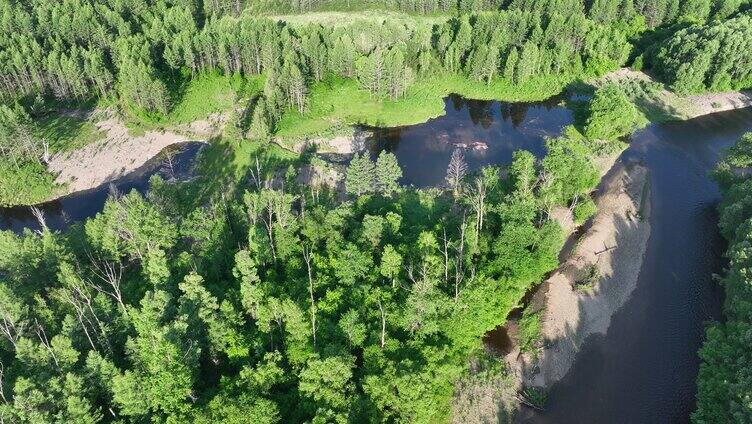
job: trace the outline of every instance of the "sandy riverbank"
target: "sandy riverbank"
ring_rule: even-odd
[[[148,131],[139,136],[133,136],[120,118],[110,111],[100,111],[84,116],[74,115],[85,120],[91,116],[102,117],[94,123],[95,127],[103,133],[103,137],[96,141],[74,151],[61,153],[53,156],[48,165],[48,170],[56,176],[55,183],[65,187],[56,194],[60,197],[78,191],[90,189],[119,178],[140,167],[167,147],[176,144],[207,139],[224,124],[223,116],[213,116],[206,120],[196,121],[172,131]],[[75,114],[79,111],[67,111],[66,114]]]
[[[645,72],[623,68],[609,73],[592,83],[597,86],[605,82],[611,82],[628,85],[627,92],[635,103],[652,121],[661,120],[684,120],[718,112],[743,108],[752,106],[752,91],[735,91],[715,93],[705,93],[686,96],[679,95],[669,90],[661,83]]]
[[[505,357],[521,384],[526,386],[547,387],[562,378],[572,365],[581,346],[591,334],[607,332],[613,314],[625,303],[635,288],[650,232],[649,215],[650,211],[648,173],[646,168],[638,164],[617,164],[603,179],[597,200],[598,212],[570,255],[538,290],[532,300],[533,308],[543,310],[541,325],[543,348],[537,355],[521,353],[517,347]],[[589,290],[584,290],[575,286],[585,279],[592,266],[596,266],[602,278]]]
[[[309,146],[315,146],[316,153],[325,154],[350,155],[360,152],[365,151],[367,147],[367,143],[372,134],[371,132],[353,128],[353,134],[335,136],[328,138],[322,137],[318,138],[314,138],[298,141],[293,147],[294,152],[301,153]],[[284,143],[280,140],[276,143],[284,148]]]

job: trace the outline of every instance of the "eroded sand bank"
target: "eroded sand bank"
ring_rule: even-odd
[[[547,387],[564,376],[574,362],[577,353],[588,336],[597,333],[605,333],[609,327],[612,315],[625,303],[635,288],[650,232],[649,214],[650,210],[648,175],[647,168],[635,163],[629,165],[617,164],[603,179],[600,192],[596,200],[599,210],[570,255],[540,288],[533,299],[533,307],[543,310],[541,322],[541,334],[544,341],[542,350],[536,355],[520,353],[517,347],[505,357],[524,386]],[[592,266],[596,266],[602,278],[589,291],[576,286],[585,279]]]
[[[197,141],[206,139],[225,123],[221,116],[215,116],[205,120],[196,121],[173,131],[149,131],[139,136],[133,136],[120,118],[108,111],[100,111],[95,115],[103,117],[93,125],[104,134],[102,138],[75,151],[61,153],[52,157],[48,165],[48,170],[56,176],[55,183],[64,187],[57,193],[58,197],[78,191],[90,189],[119,178],[143,165],[168,146],[189,141]]]

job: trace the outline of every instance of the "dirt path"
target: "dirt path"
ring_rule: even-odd
[[[62,185],[64,189],[59,192],[57,196],[62,196],[78,191],[90,189],[119,178],[141,166],[168,146],[186,142],[206,139],[216,132],[224,123],[223,116],[219,115],[185,125],[174,131],[149,131],[140,136],[132,136],[121,119],[111,112],[100,111],[79,117],[86,120],[91,116],[103,116],[94,125],[104,133],[104,137],[77,150],[58,154],[52,157],[48,165],[49,171],[56,175],[55,183]],[[63,113],[73,116],[76,111],[64,111]]]

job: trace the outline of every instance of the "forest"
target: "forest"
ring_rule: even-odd
[[[198,194],[205,180],[175,184],[154,176],[149,195],[113,193],[98,216],[62,232],[0,233],[0,309],[2,341],[0,376],[0,415],[6,422],[385,422],[434,422],[447,420],[455,381],[463,375],[469,356],[482,354],[481,336],[504,320],[528,288],[556,266],[564,235],[558,223],[550,218],[553,207],[574,207],[581,221],[594,211],[588,196],[600,179],[592,158],[600,149],[619,149],[620,142],[589,141],[570,129],[566,136],[548,141],[548,155],[540,163],[528,152],[518,151],[506,173],[492,166],[470,174],[459,150],[447,170],[447,190],[401,188],[396,182],[402,173],[393,155],[383,152],[375,162],[361,155],[347,168],[346,187],[352,197],[342,203],[328,188],[298,184],[294,167],[279,182],[264,158],[237,193]]]
[[[741,137],[726,153],[714,172],[714,176],[722,188],[723,199],[719,209],[720,214],[719,225],[722,234],[728,242],[726,256],[729,261],[728,268],[720,280],[727,294],[724,305],[725,322],[712,324],[707,331],[707,338],[700,352],[701,364],[698,380],[698,407],[692,417],[694,423],[733,422],[744,422],[750,419],[750,399],[752,395],[752,377],[749,372],[752,361],[752,292],[750,287],[752,264],[752,181],[748,173],[752,164],[752,132]]]
[[[589,100],[581,124],[546,142],[547,154],[541,161],[525,150],[516,153],[511,165],[470,172],[460,150],[451,157],[445,186],[421,190],[398,185],[401,171],[393,155],[355,156],[345,173],[346,199],[318,184],[301,184],[298,177],[307,156],[282,161],[266,148],[285,134],[303,134],[303,123],[317,110],[311,96],[334,96],[332,87],[345,87],[394,109],[394,115],[348,117],[344,123],[391,124],[409,109],[419,109],[453,91],[498,99],[513,93],[527,99],[552,96],[574,81],[596,77],[625,65],[648,69],[681,94],[752,87],[749,2],[744,0],[461,0],[335,1],[39,0],[0,2],[0,204],[34,203],[52,194],[54,178],[45,168],[54,147],[36,136],[39,119],[61,109],[95,105],[116,109],[129,123],[168,125],[188,83],[212,73],[261,83],[232,114],[232,142],[259,144],[239,181],[217,183],[209,173],[186,183],[153,178],[148,194],[113,192],[101,213],[60,233],[46,228],[21,234],[0,231],[0,421],[25,423],[208,422],[447,422],[456,381],[467,374],[469,359],[483,355],[481,336],[502,323],[527,290],[557,266],[566,233],[551,216],[555,208],[569,208],[580,224],[595,212],[590,195],[600,178],[593,159],[625,147],[619,139],[646,123],[621,89],[604,86]],[[748,367],[727,361],[749,353],[739,336],[748,332],[744,279],[743,224],[748,183],[734,182],[726,191],[722,227],[731,244],[732,272],[723,280],[729,291],[728,322],[714,326],[704,349],[696,422],[717,422],[713,417],[732,417],[749,396]],[[385,18],[337,25],[287,20],[281,13],[373,10],[399,11],[410,19]],[[750,155],[741,145],[726,161],[736,167]]]
[[[0,6],[0,98],[3,104],[0,116],[0,176],[0,204],[33,204],[54,195],[53,177],[45,171],[48,157],[58,152],[54,143],[23,135],[35,133],[34,122],[62,108],[96,104],[116,110],[132,124],[170,126],[170,112],[179,106],[187,84],[205,74],[237,75],[245,79],[261,78],[262,89],[250,92],[241,107],[234,109],[232,121],[244,138],[263,141],[292,139],[341,131],[343,125],[366,123],[379,126],[416,123],[441,113],[441,98],[450,93],[492,99],[540,100],[552,96],[577,79],[593,78],[631,62],[635,68],[649,68],[679,93],[745,88],[752,84],[752,66],[745,55],[749,48],[749,2],[742,0],[463,1],[419,4],[408,2],[285,2],[221,0],[199,2],[180,0],[67,0],[60,2],[3,2]],[[356,19],[345,25],[274,17],[279,12],[366,10],[374,8],[407,12],[406,19],[387,14],[382,18]],[[342,117],[342,110],[359,109],[360,91],[369,93],[375,107]],[[332,107],[316,108],[332,100]]]

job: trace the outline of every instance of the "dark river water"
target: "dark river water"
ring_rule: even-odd
[[[550,390],[546,412],[525,411],[519,421],[529,423],[687,423],[695,406],[696,380],[699,364],[697,352],[704,337],[705,324],[710,320],[720,320],[723,291],[712,279],[712,274],[721,272],[724,265],[722,258],[725,245],[718,232],[716,207],[719,197],[718,187],[707,178],[721,151],[752,128],[752,108],[706,115],[689,121],[650,126],[634,135],[630,147],[622,157],[623,161],[638,160],[647,165],[651,173],[651,233],[637,286],[630,299],[615,315],[605,336],[593,336],[585,344],[570,372]]]
[[[77,192],[50,202],[37,205],[44,215],[47,226],[53,230],[63,229],[72,223],[92,217],[102,210],[105,202],[110,194],[111,187],[115,187],[121,194],[136,190],[143,193],[148,189],[150,176],[158,174],[168,179],[171,178],[184,179],[190,176],[194,159],[204,144],[199,142],[192,142],[177,146],[170,146],[136,170],[114,181],[89,190]],[[0,208],[0,230],[11,230],[20,234],[25,228],[36,230],[40,227],[29,207]]]
[[[521,149],[530,151],[538,157],[545,156],[544,137],[559,135],[563,127],[573,122],[573,113],[562,104],[564,97],[555,97],[544,102],[526,103],[510,103],[469,100],[456,96],[450,96],[445,101],[446,114],[421,125],[380,129],[374,129],[374,142],[370,147],[374,158],[381,150],[395,153],[403,172],[402,184],[421,187],[443,185],[452,152],[457,148],[462,148],[469,169],[477,169],[486,165],[511,163],[513,152]]]
[[[747,131],[752,131],[752,108],[709,115],[689,121],[651,126],[635,134],[621,161],[640,161],[649,168],[651,175],[651,233],[644,262],[632,297],[615,315],[606,335],[589,337],[568,375],[551,389],[545,413],[523,410],[518,420],[525,423],[685,423],[694,407],[695,383],[699,362],[697,351],[702,341],[706,321],[719,319],[723,293],[711,275],[722,271],[724,243],[718,233],[716,206],[719,196],[718,188],[707,177],[720,152]],[[509,164],[514,150],[527,149],[540,158],[545,154],[544,136],[557,136],[573,119],[573,113],[562,105],[562,97],[539,103],[516,104],[464,100],[457,96],[446,99],[446,115],[421,125],[377,130],[371,152],[374,156],[384,150],[395,153],[403,170],[402,183],[418,186],[442,185],[452,150],[461,148],[471,169],[490,164]],[[92,190],[74,194],[41,206],[50,228],[57,229],[94,215],[101,210],[110,190],[109,184]],[[147,190],[149,177],[157,173],[170,176],[163,156],[154,159],[138,170],[114,183],[120,191]],[[36,222],[28,208],[0,208],[0,228],[21,231],[24,227],[35,228]],[[200,143],[186,145],[174,156],[173,168],[178,179],[189,174],[193,159],[200,148]]]

